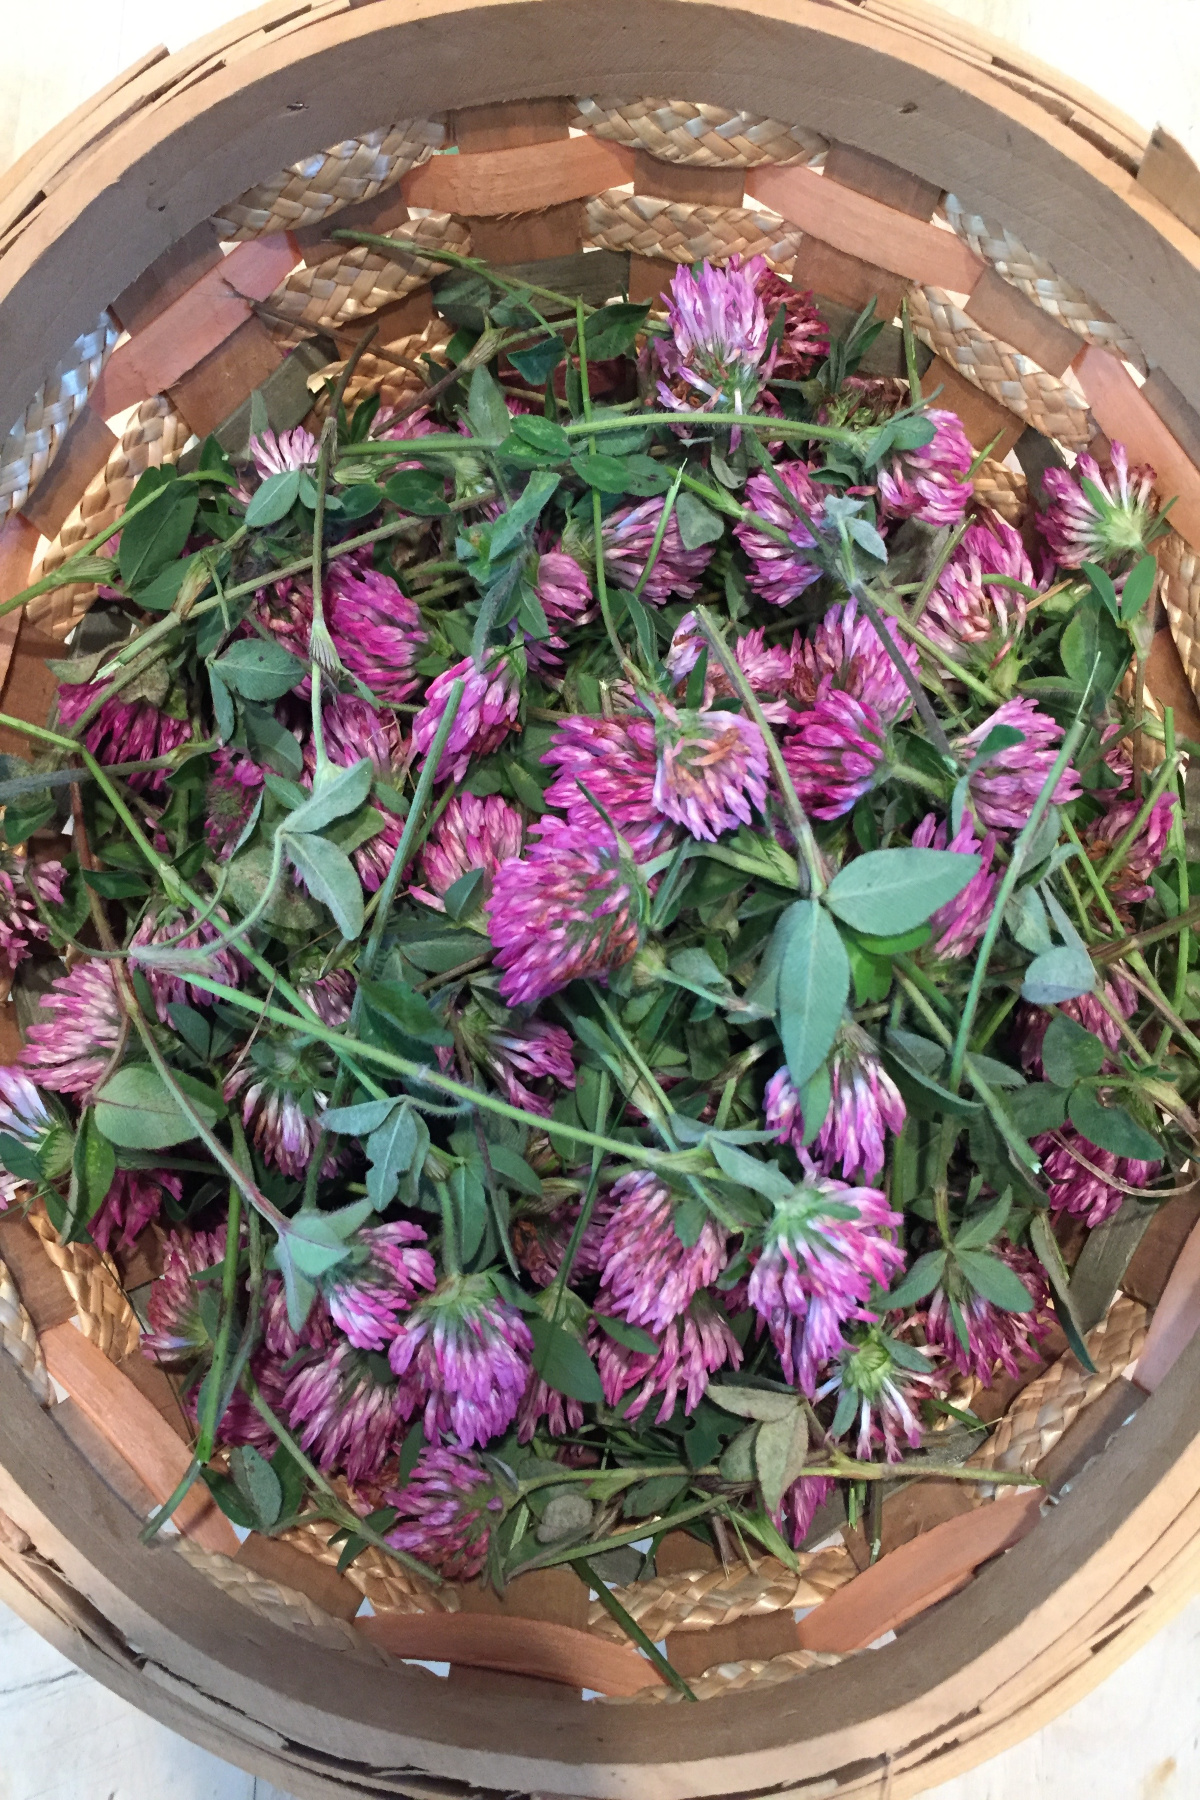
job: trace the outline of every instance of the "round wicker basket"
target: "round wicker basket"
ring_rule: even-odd
[[[380,328],[348,395],[414,388],[420,351],[443,340],[429,295],[439,249],[468,250],[597,297],[657,295],[677,262],[760,252],[842,320],[874,295],[888,320],[905,301],[930,358],[927,378],[988,456],[978,490],[1005,518],[1020,519],[1046,460],[1120,438],[1177,501],[1160,557],[1164,614],[1150,665],[1153,705],[1174,707],[1179,734],[1200,742],[1200,327],[1200,175],[1165,133],[1153,137],[1056,73],[912,0],[277,0],[175,57],[152,53],[24,157],[0,185],[0,417],[18,421],[0,445],[0,603],[118,519],[137,475],[215,430],[231,450],[246,444],[253,392],[277,430],[303,420],[369,320]],[[1085,1285],[1093,1375],[1067,1354],[984,1397],[1001,1423],[985,1451],[991,1466],[1039,1473],[1046,1488],[973,1504],[928,1481],[888,1501],[882,1559],[869,1567],[851,1535],[783,1566],[707,1567],[691,1539],[664,1539],[656,1576],[622,1597],[703,1696],[699,1711],[672,1704],[578,1582],[528,1577],[506,1597],[425,1591],[370,1554],[342,1576],[319,1539],[237,1541],[223,1517],[192,1497],[174,1544],[140,1545],[141,1515],[173,1488],[189,1456],[176,1395],[140,1352],[132,1292],[152,1268],[60,1243],[45,1218],[0,1218],[0,1596],[86,1670],[187,1736],[300,1796],[535,1794],[673,1800],[702,1795],[911,1796],[1031,1732],[1102,1678],[1200,1588],[1199,1204],[1184,1195],[1092,1254]],[[0,619],[1,708],[26,720],[45,718],[54,685],[44,665],[94,597],[76,585]],[[399,262],[330,236],[342,224],[387,234],[412,250]],[[880,337],[869,372],[901,374],[900,333]]]

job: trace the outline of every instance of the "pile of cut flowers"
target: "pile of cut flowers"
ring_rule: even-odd
[[[1197,1134],[1200,993],[1180,792],[1185,746],[1143,708],[1161,507],[1122,449],[1051,470],[1020,529],[975,498],[976,455],[956,416],[923,397],[907,327],[908,380],[855,373],[881,328],[869,309],[834,341],[815,304],[756,260],[677,271],[663,307],[585,303],[460,260],[435,297],[454,332],[398,405],[346,404],[351,357],[319,431],[271,432],[257,398],[248,455],[234,461],[210,438],[185,470],[151,469],[136,486],[116,537],[89,545],[22,597],[71,580],[98,582],[107,641],[60,664],[56,715],[5,768],[2,955],[41,998],[18,1063],[0,1071],[2,1204],[44,1205],[59,1233],[121,1256],[150,1227],[162,1266],[145,1302],[143,1350],[173,1373],[195,1429],[191,1472],[238,1524],[272,1532],[326,1518],[351,1559],[371,1544],[432,1580],[504,1582],[555,1563],[596,1581],[590,1558],[683,1527],[728,1557],[766,1551],[790,1564],[836,1501],[869,1520],[885,1479],[998,1479],[964,1460],[981,1435],[969,1395],[1036,1353],[1055,1319],[1084,1357],[1064,1254],[1132,1197],[1149,1206],[1175,1192]]]

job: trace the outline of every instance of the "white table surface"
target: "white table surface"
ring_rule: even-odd
[[[79,1671],[0,1604],[0,1800],[289,1800],[277,1789],[219,1761],[132,1708]],[[928,1800],[1200,1800],[1200,1603],[1199,1598],[1103,1685],[1047,1728],[977,1769],[929,1792]],[[999,34],[1094,87],[1147,126],[1164,122],[1200,160],[1200,0],[941,0],[945,10]],[[0,0],[0,169],[153,44],[163,40],[174,50],[247,9],[239,0],[51,0]]]

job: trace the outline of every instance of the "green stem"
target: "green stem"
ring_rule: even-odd
[[[225,1253],[222,1275],[221,1314],[212,1362],[204,1388],[196,1456],[201,1463],[209,1462],[213,1454],[215,1437],[222,1409],[220,1404],[236,1307],[237,1286],[241,1244],[241,1193],[238,1185],[230,1184]]]
[[[716,621],[706,608],[696,607],[697,623],[748,714],[760,731],[766,748],[769,762],[779,788],[789,826],[799,848],[808,876],[810,894],[816,897],[823,893],[827,885],[823,862],[811,825],[760,703],[735,656],[728,646]]]
[[[1114,874],[1123,864],[1133,843],[1144,827],[1156,803],[1169,783],[1175,779],[1178,768],[1178,755],[1168,755],[1157,775],[1146,798],[1129,826],[1098,870],[1098,881],[1105,887]]]
[[[201,1463],[194,1455],[183,1476],[167,1500],[149,1516],[139,1534],[140,1541],[145,1544],[152,1542],[160,1530],[172,1517],[200,1475]]]
[[[409,247],[401,240],[340,227],[331,234],[336,239],[371,245],[400,262],[411,260],[423,263],[441,263],[475,272],[504,292],[534,295],[561,306],[565,312],[578,311],[585,305],[582,301],[534,283],[517,280],[500,274],[481,260],[443,249],[429,250],[416,246]],[[590,314],[595,308],[587,306],[586,311]]]
[[[988,964],[1002,925],[1005,908],[1015,889],[1023,868],[1025,850],[1032,841],[1060,780],[1087,728],[1086,718],[1078,715],[1067,732],[1057,757],[1035,801],[1028,819],[1017,839],[1012,856],[994,900],[991,916],[976,955],[975,965],[952,1055],[947,1084],[951,1092],[957,1093],[971,1031],[986,977]]]
[[[423,765],[397,848],[378,894],[370,934],[359,961],[359,976],[369,979],[374,973],[397,887],[413,853],[414,846],[445,747],[456,719],[466,684],[457,678],[449,689],[445,710]],[[331,1134],[323,1126],[306,1175],[304,1205],[316,1205],[316,1190]],[[345,1102],[351,1066],[344,1060],[339,1066],[328,1110],[335,1110]],[[357,983],[346,1032],[356,1038],[362,1010],[361,990]]]
[[[479,1105],[532,1130],[594,1146],[649,1168],[659,1168],[673,1160],[662,1152],[619,1141],[583,1128],[568,1125],[519,1108],[447,1076],[431,1065],[418,1064],[375,1045],[356,1042],[318,1020],[301,1017],[196,972],[188,971],[188,983],[249,1012],[328,1044],[337,1054],[364,1058],[399,1076],[433,1088],[471,1106]]]
[[[579,1248],[590,1221],[599,1192],[602,1152],[593,1147],[589,1184],[553,1283],[553,1306],[550,1323],[557,1324],[564,1296]],[[611,1083],[608,1069],[602,1068],[599,1076],[596,1121],[603,1128],[608,1124],[608,1112],[611,1096]]]
[[[626,1635],[646,1656],[665,1681],[679,1692],[689,1701],[696,1702],[697,1697],[687,1683],[605,1585],[602,1579],[594,1573],[586,1557],[579,1557],[575,1563],[576,1571],[584,1582],[595,1591],[601,1604]]]
[[[684,466],[680,465],[672,485],[666,497],[647,560],[633,590],[634,598],[640,598],[646,583],[657,561],[672,514],[684,474]]]
[[[936,555],[930,569],[915,596],[908,617],[913,626],[918,625],[941,574],[972,522],[972,515],[968,513],[947,535]]]
[[[671,1529],[713,1512],[720,1503],[715,1496],[681,1509],[660,1520],[640,1522],[598,1542],[587,1543],[564,1549],[552,1547],[521,1563],[512,1573],[521,1574],[535,1569],[584,1560],[613,1548],[619,1548],[645,1537],[660,1529]],[[986,1471],[990,1477],[995,1471]]]

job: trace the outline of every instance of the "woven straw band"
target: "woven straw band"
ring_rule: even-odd
[[[827,140],[807,128],[704,104],[650,97],[625,103],[579,96],[572,125],[600,137],[641,149],[663,161],[697,167],[747,167],[817,160],[828,148]]]
[[[84,404],[118,338],[118,328],[107,311],[93,328],[81,335],[32,399],[28,407],[0,445],[0,523],[10,511],[19,511],[51,464],[73,420]]]
[[[53,1392],[35,1327],[21,1300],[17,1287],[6,1265],[0,1260],[0,1346],[15,1360],[30,1384],[41,1405],[49,1405],[53,1399]]]
[[[341,143],[296,162],[273,177],[246,190],[214,216],[213,222],[223,239],[245,239],[319,222],[347,205],[370,199],[398,182],[407,171],[423,161],[444,142],[445,127],[436,121],[405,119]]]
[[[987,457],[973,476],[973,486],[976,499],[990,508],[1012,526],[1018,525],[1028,509],[1029,498],[1026,478],[1021,471],[1012,469],[1005,463]]]
[[[775,268],[792,263],[801,242],[801,232],[764,209],[723,207],[669,201],[612,188],[586,202],[586,239],[590,246],[684,263],[695,263],[704,259],[723,264],[736,252],[745,258],[761,254]]]
[[[148,468],[176,462],[190,435],[190,429],[165,397],[159,395],[142,403],[133,414],[118,446],[112,453],[104,470],[94,477],[56,539],[48,545],[37,573],[48,573],[61,566],[71,551],[110,524],[116,528],[137,479]],[[95,584],[79,584],[55,590],[32,601],[26,609],[31,624],[50,635],[65,636],[88,610],[97,592]]]
[[[46,1212],[40,1207],[29,1212],[29,1220],[41,1238],[49,1259],[59,1270],[76,1307],[79,1324],[86,1339],[93,1343],[113,1362],[119,1362],[136,1350],[140,1340],[139,1323],[116,1275],[93,1245],[77,1242],[63,1245]]]
[[[447,267],[415,256],[402,262],[394,260],[365,245],[357,245],[312,266],[299,265],[264,303],[264,320],[280,348],[288,348],[319,331],[331,332],[402,298],[428,282]],[[386,234],[394,243],[432,249],[449,248],[462,255],[470,254],[469,227],[451,215],[428,213]]]
[[[421,390],[425,380],[415,372],[421,368],[420,358],[425,351],[435,355],[450,339],[451,330],[440,317],[435,317],[423,331],[390,343],[378,355],[369,350],[360,358],[346,390],[344,403],[349,411],[363,400],[378,394],[384,407],[394,407],[407,402]],[[309,377],[308,386],[314,394],[314,414],[323,421],[332,391],[345,365],[341,360],[329,364]],[[415,368],[405,368],[405,363],[414,364]]]
[[[1069,1352],[1018,1395],[988,1441],[970,1460],[972,1466],[1032,1473],[1085,1406],[1097,1398],[1132,1365],[1139,1354],[1147,1332],[1148,1311],[1139,1301],[1120,1295],[1104,1320],[1087,1335],[1086,1345],[1096,1373],[1088,1374]]]
[[[616,1590],[615,1596],[653,1641],[677,1631],[701,1631],[745,1617],[818,1604],[856,1575],[856,1566],[847,1549],[840,1545],[799,1556],[800,1572],[793,1573],[771,1558],[756,1573],[739,1566],[727,1573],[721,1568],[655,1578]],[[588,1630],[621,1642],[625,1634],[597,1600],[589,1609]]]
[[[818,1668],[835,1666],[844,1659],[840,1654],[797,1649],[766,1660],[751,1660],[714,1665],[698,1678],[689,1678],[688,1685],[698,1700],[712,1699],[751,1688],[769,1687],[791,1680],[795,1675]],[[612,1705],[667,1704],[683,1701],[686,1697],[671,1687],[647,1687],[628,1697],[600,1696],[599,1703]]]
[[[1095,427],[1085,401],[1069,370],[1066,379],[1050,375],[1024,354],[981,329],[961,310],[951,295],[936,287],[915,285],[908,290],[914,330],[926,345],[954,366],[962,376],[1040,432],[1071,447],[1082,448],[1095,436]]]
[[[1145,358],[1133,338],[1082,290],[1059,275],[1047,261],[1034,253],[1010,232],[969,211],[955,195],[946,194],[943,213],[958,235],[1005,279],[1046,312],[1088,343],[1112,349],[1144,374],[1146,370]]]
[[[1200,555],[1176,532],[1170,531],[1156,548],[1161,577],[1160,593],[1167,612],[1171,630],[1193,693],[1200,694]]]
[[[363,1662],[389,1663],[389,1657],[349,1623],[330,1614],[300,1591],[268,1580],[247,1566],[221,1554],[207,1550],[187,1537],[181,1537],[173,1547],[188,1563],[215,1583],[224,1593],[270,1623],[304,1637],[308,1642],[346,1653]]]
[[[450,1583],[434,1588],[374,1546],[368,1546],[344,1571],[345,1576],[370,1602],[377,1613],[394,1612],[409,1614],[437,1611],[455,1612],[459,1610],[459,1596]],[[281,1541],[331,1567],[336,1567],[343,1553],[344,1544],[328,1542],[337,1527],[326,1520],[311,1525],[299,1526],[281,1534]],[[335,1487],[344,1501],[349,1500],[345,1483],[336,1482]]]

